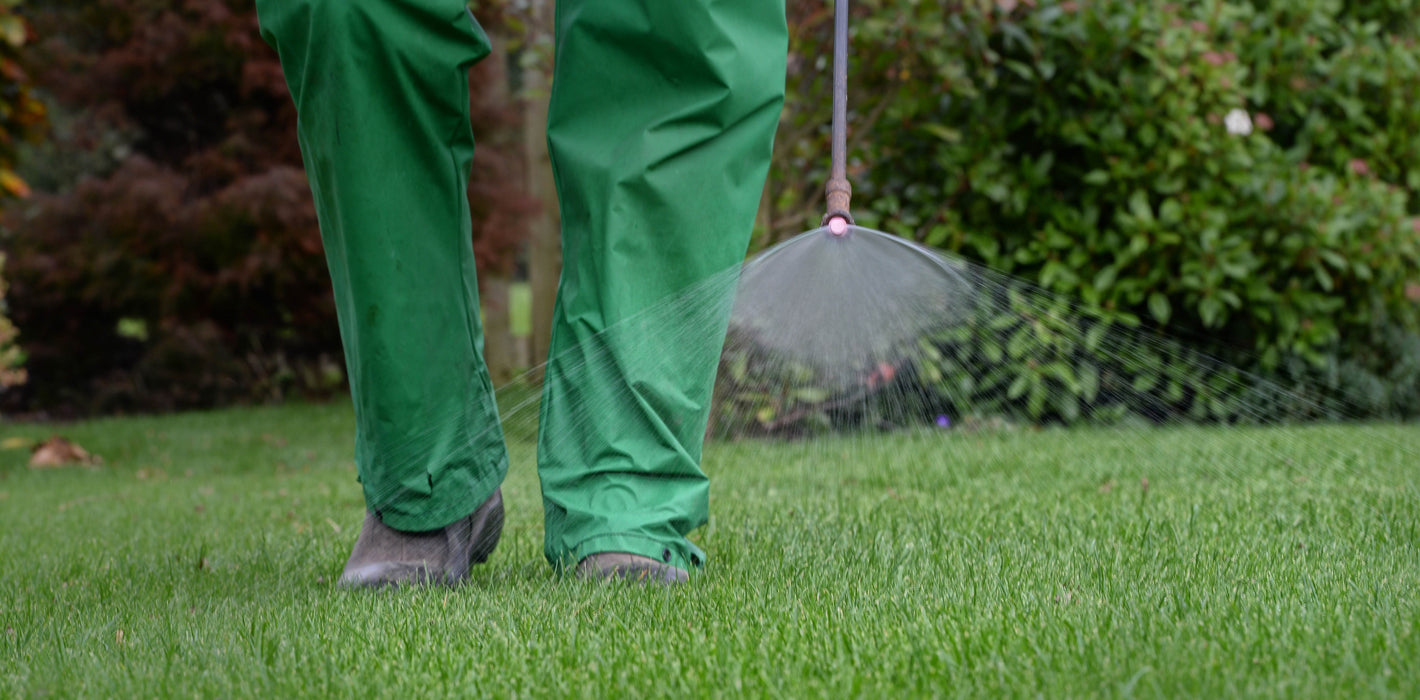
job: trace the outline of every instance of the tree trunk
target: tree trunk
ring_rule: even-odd
[[[509,305],[510,280],[505,274],[485,275],[480,285],[485,336],[484,357],[494,386],[501,386],[511,381],[516,372],[515,366],[517,362],[515,340],[511,332]]]
[[[542,203],[541,211],[529,223],[529,281],[531,289],[531,350],[533,363],[539,367],[546,361],[550,343],[554,307],[561,266],[560,222],[554,180],[546,141],[551,64],[547,63],[529,68],[525,74],[526,102],[524,112],[524,148],[528,193]],[[540,44],[534,38],[551,37],[551,14],[548,0],[533,0],[531,10],[532,26],[529,33],[529,45]],[[536,381],[541,381],[541,369],[530,375]]]
[[[510,304],[511,273],[507,270],[486,269],[479,279],[480,302],[484,332],[484,357],[493,385],[500,386],[512,380],[518,368],[517,348],[511,325]],[[480,69],[497,72],[489,83],[493,93],[483,98],[507,104],[510,88],[507,72],[507,39],[496,33],[490,36],[492,51],[486,62]],[[497,138],[513,138],[516,131],[506,135],[482,134],[490,140]]]

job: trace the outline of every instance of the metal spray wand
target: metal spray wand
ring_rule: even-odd
[[[849,225],[855,223],[850,213],[851,186],[846,176],[846,142],[848,18],[848,0],[836,0],[835,5],[831,149],[831,175],[826,187],[827,211],[821,223],[829,227],[830,234],[840,237],[846,235]]]

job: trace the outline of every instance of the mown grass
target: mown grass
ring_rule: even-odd
[[[785,444],[745,443],[711,446],[705,461],[713,480],[713,520],[694,537],[712,556],[705,572],[682,589],[630,588],[555,578],[541,557],[541,511],[530,444],[514,443],[506,536],[492,561],[461,588],[352,594],[333,585],[358,528],[363,506],[350,459],[352,416],[345,406],[291,406],[52,426],[0,426],[0,439],[62,433],[105,457],[102,467],[30,471],[23,450],[0,451],[0,697],[331,696],[980,696],[1420,696],[1420,488],[1416,487],[1420,432],[1414,425],[1263,429],[892,434]]]

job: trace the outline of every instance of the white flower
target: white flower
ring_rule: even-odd
[[[1253,130],[1253,122],[1248,112],[1240,108],[1235,108],[1227,114],[1224,121],[1227,130],[1230,134],[1235,135],[1246,136],[1251,134]]]

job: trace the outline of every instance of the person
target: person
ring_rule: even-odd
[[[708,518],[708,482],[699,464],[719,346],[687,347],[605,331],[652,305],[744,259],[784,96],[787,33],[784,0],[561,0],[556,7],[555,63],[547,135],[561,213],[564,262],[541,406],[538,464],[545,514],[545,557],[557,569],[590,577],[682,582],[706,557],[686,536]],[[458,581],[493,552],[503,527],[501,491],[508,459],[483,352],[466,188],[474,154],[466,70],[491,51],[487,37],[462,0],[256,0],[262,37],[277,51],[296,110],[298,137],[325,245],[356,415],[355,456],[368,514],[340,581],[349,586]],[[722,338],[729,318],[726,309],[710,313]]]

